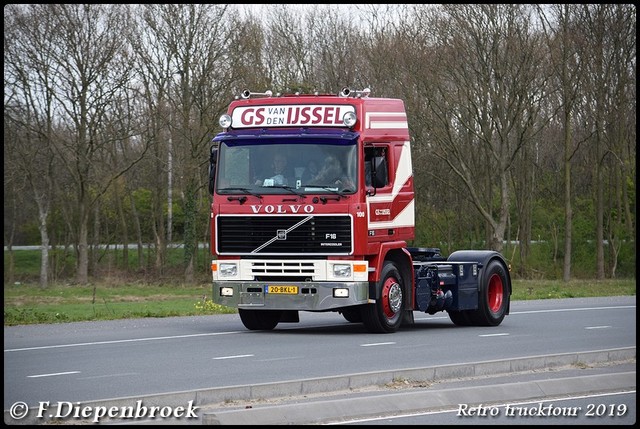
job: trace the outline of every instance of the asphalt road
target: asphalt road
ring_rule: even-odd
[[[500,326],[491,328],[455,327],[443,312],[432,316],[416,313],[416,323],[393,334],[368,334],[361,325],[348,323],[335,313],[302,313],[300,324],[280,324],[273,332],[254,332],[245,330],[237,315],[229,315],[8,327],[4,331],[4,391],[5,423],[42,423],[61,409],[82,421],[82,404],[128,407],[146,405],[180,408],[187,414],[189,406],[198,407],[198,418],[177,420],[182,423],[208,423],[239,422],[245,418],[238,408],[252,410],[249,419],[254,422],[260,405],[269,405],[271,418],[294,418],[290,408],[285,417],[279,416],[277,407],[311,407],[309,398],[340,392],[355,400],[354,394],[372,394],[361,390],[393,386],[401,381],[411,381],[410,386],[460,379],[476,379],[508,373],[522,375],[551,368],[570,370],[582,365],[596,368],[606,361],[630,365],[601,380],[609,388],[628,383],[631,378],[635,389],[636,298],[620,297],[512,302],[511,313]],[[28,416],[15,421],[8,412],[23,402]],[[326,421],[337,418],[323,402],[320,412]],[[288,398],[301,404],[268,403],[277,398]],[[343,419],[347,411],[338,407],[336,413]],[[348,404],[343,396],[334,403]],[[593,378],[589,386],[600,386]],[[546,391],[536,384],[537,393]]]

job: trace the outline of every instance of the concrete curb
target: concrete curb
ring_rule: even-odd
[[[636,387],[635,372],[629,372],[583,377],[568,377],[559,379],[442,390],[384,394],[371,397],[352,398],[275,406],[228,411],[220,411],[204,414],[202,423],[208,425],[253,425],[259,421],[261,425],[282,424],[301,424],[338,423],[345,420],[399,414],[409,414],[459,406],[461,404],[471,405],[480,403],[484,405],[509,400],[530,400],[551,396],[591,392],[603,392]]]
[[[280,382],[202,390],[196,392],[196,404],[201,405],[221,403],[240,400],[250,400],[308,395],[318,393],[342,391],[392,383],[398,380],[435,381],[466,377],[474,377],[514,373],[533,370],[554,368],[572,365],[627,361],[636,357],[636,347],[628,348],[561,354],[470,363],[456,364],[397,370],[362,373],[348,375]]]

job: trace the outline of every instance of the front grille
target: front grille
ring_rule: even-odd
[[[350,254],[352,250],[352,221],[350,216],[316,215],[303,215],[277,216],[264,215],[260,216],[217,216],[216,241],[217,253],[221,255],[307,255]]]
[[[251,264],[251,275],[256,276],[267,274],[272,275],[299,275],[312,276],[316,275],[315,270],[315,264],[311,262],[279,261],[275,262],[271,261],[267,262],[260,261],[256,261]]]
[[[256,281],[297,281],[301,282],[308,281],[321,275],[316,264],[310,261],[300,262],[284,260],[282,261],[274,261],[272,260],[266,261],[255,260],[251,262],[251,268],[250,272]]]

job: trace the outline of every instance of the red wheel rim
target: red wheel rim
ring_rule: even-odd
[[[499,275],[493,274],[489,281],[487,296],[488,302],[488,306],[491,312],[495,313],[499,312],[502,306],[504,294],[504,289],[502,279]]]
[[[382,296],[381,294],[383,310],[387,318],[391,319],[394,317],[401,307],[402,299],[402,290],[395,278],[391,277],[385,280],[382,290]]]

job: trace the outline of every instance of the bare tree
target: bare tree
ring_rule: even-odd
[[[569,280],[576,268],[575,256],[583,240],[594,240],[598,277],[613,276],[630,258],[619,254],[635,244],[635,5],[355,5],[347,16],[332,4],[309,8],[274,4],[244,15],[233,5],[214,4],[110,5],[30,5],[5,6],[5,242],[10,245],[27,223],[38,227],[44,263],[55,264],[55,253],[48,256],[49,241],[75,246],[78,264],[75,278],[84,283],[101,253],[96,251],[98,242],[127,241],[135,233],[140,264],[145,245],[150,249],[147,264],[161,274],[167,266],[166,252],[169,241],[184,241],[184,274],[188,281],[199,272],[197,242],[209,235],[209,195],[204,189],[210,140],[218,131],[217,119],[240,90],[307,91],[334,92],[344,86],[371,89],[374,96],[403,98],[411,131],[417,210],[416,239],[447,247],[482,244],[500,251],[514,237],[519,238],[521,273],[527,274],[533,230],[555,241],[554,260],[564,231],[563,279]],[[41,266],[41,284],[55,270]]]
[[[364,82],[364,77],[369,65],[364,57],[363,41],[368,40],[361,35],[365,26],[357,5],[354,6],[352,15],[345,15],[344,11],[334,5],[320,5],[310,10],[305,16],[306,30],[309,34],[309,44],[310,56],[309,85],[320,92],[329,93],[336,93],[346,86],[356,89],[363,89],[370,86],[372,82]]]
[[[185,275],[188,281],[193,279],[194,260],[197,249],[199,202],[204,199],[198,194],[204,189],[204,173],[207,159],[208,146],[217,126],[216,119],[230,98],[229,89],[234,81],[233,60],[229,47],[235,20],[227,19],[229,5],[151,5],[143,7],[144,31],[148,38],[135,47],[140,62],[138,67],[147,91],[147,104],[153,123],[157,171],[176,171],[174,185],[178,189],[183,205],[184,221]],[[160,204],[157,204],[155,225],[159,248],[163,247],[163,239]],[[166,189],[165,185],[157,182],[156,189]]]
[[[546,8],[539,9],[541,19],[542,29],[546,35],[551,60],[550,65],[553,71],[558,88],[559,120],[563,130],[563,143],[564,153],[563,157],[564,177],[564,245],[563,278],[565,282],[571,280],[571,265],[573,221],[571,168],[574,155],[583,141],[574,142],[573,129],[574,123],[573,119],[574,111],[580,95],[579,91],[584,69],[581,62],[583,55],[580,51],[585,48],[581,45],[584,40],[580,35],[580,29],[576,22],[576,6],[566,5],[552,5]]]
[[[596,232],[595,236],[596,250],[596,275],[599,280],[605,278],[605,232],[613,239],[617,235],[615,223],[606,225],[604,220],[611,219],[608,214],[613,210],[623,209],[615,218],[622,218],[625,208],[615,207],[617,201],[609,198],[615,194],[615,189],[625,187],[627,182],[631,178],[629,169],[624,167],[623,157],[629,145],[621,143],[631,136],[635,142],[634,133],[624,132],[628,109],[635,108],[635,61],[636,7],[632,5],[582,5],[579,18],[586,37],[590,42],[589,49],[585,53],[585,62],[588,66],[588,72],[584,87],[587,102],[584,110],[590,117],[591,130],[593,136],[591,140],[594,172]],[[618,186],[610,182],[609,177],[619,177],[625,184]],[[625,174],[607,175],[610,169],[616,171],[624,168]],[[613,241],[613,254],[617,261],[615,243]]]
[[[424,77],[420,89],[428,113],[426,130],[433,154],[448,166],[464,185],[466,195],[486,222],[488,247],[497,250],[502,250],[512,198],[510,183],[518,153],[531,142],[541,125],[538,118],[541,101],[546,83],[540,69],[543,55],[533,34],[532,22],[525,6],[515,5],[464,5],[442,7],[442,13],[433,13],[429,26],[435,31],[437,49],[433,49],[428,60],[423,61]]]
[[[422,5],[369,4],[358,6],[351,21],[359,24],[350,28],[358,31],[358,38],[352,38],[350,60],[355,64],[354,83],[362,87],[369,87],[376,96],[404,98],[409,103],[416,98],[415,83],[421,78],[413,74],[415,70],[414,65],[428,56],[430,50],[417,52],[413,50],[419,46],[423,48],[425,29],[420,26],[419,19],[416,15],[430,7]]]
[[[24,199],[28,187],[24,175],[20,170],[21,163],[16,149],[21,140],[18,135],[21,127],[13,125],[11,116],[17,114],[11,106],[10,98],[5,97],[4,122],[4,145],[3,149],[4,171],[4,241],[6,253],[4,277],[5,284],[12,284],[15,280],[15,262],[13,245],[17,229],[20,224],[20,219],[25,219],[22,213],[28,206]],[[5,48],[5,74],[8,66],[6,59],[7,50]],[[44,276],[48,273],[45,265]],[[43,274],[41,266],[41,280]]]
[[[38,209],[38,226],[41,242],[40,286],[44,288],[48,286],[49,278],[49,235],[47,222],[54,193],[55,162],[53,147],[55,138],[53,130],[55,120],[54,113],[55,83],[56,65],[52,58],[54,54],[47,40],[52,29],[52,23],[44,18],[42,11],[11,4],[5,14],[5,78],[10,80],[5,82],[5,121],[10,122],[15,133],[5,141],[5,147],[11,148],[10,154],[4,161],[9,161],[8,170],[15,170],[14,177],[23,176],[29,185],[29,189]]]
[[[176,68],[174,54],[168,48],[173,42],[169,40],[171,25],[163,16],[161,4],[160,5],[134,6],[133,16],[137,18],[136,27],[137,31],[130,34],[130,42],[136,59],[133,66],[140,79],[142,104],[147,115],[146,138],[151,145],[150,155],[141,174],[138,184],[151,190],[151,229],[155,244],[155,268],[158,273],[162,274],[166,261],[167,238],[170,222],[165,226],[165,206],[174,203],[164,196],[172,195],[167,178],[172,176],[173,168],[170,161],[173,155],[171,145],[171,129],[177,105],[175,98],[170,97],[175,75],[180,71]],[[142,253],[143,245],[139,219],[138,222],[138,253]],[[135,208],[135,200],[131,199],[132,208]],[[134,209],[137,217],[139,212]]]
[[[311,46],[311,36],[318,25],[307,15],[295,13],[288,5],[280,4],[268,9],[265,36],[265,60],[270,81],[274,84],[274,88],[280,92],[290,92],[297,91],[309,93],[317,89],[316,84],[313,79],[312,71],[315,67],[316,61],[312,55]]]
[[[111,171],[103,165],[104,152],[115,141],[131,135],[131,128],[118,128],[117,135],[105,131],[105,125],[117,121],[112,115],[130,116],[129,106],[120,103],[130,100],[126,94],[129,82],[129,66],[121,60],[126,56],[123,32],[127,18],[126,10],[117,5],[27,5],[14,12],[24,14],[16,24],[22,34],[30,34],[23,46],[24,55],[34,62],[31,69],[22,70],[37,91],[32,107],[37,109],[33,115],[45,119],[40,128],[48,146],[55,155],[55,160],[64,169],[70,182],[60,185],[73,190],[72,220],[67,222],[73,229],[78,258],[76,278],[79,283],[87,283],[89,262],[88,244],[89,222],[94,204],[107,189],[112,181],[138,160],[133,161],[119,171]],[[47,178],[53,178],[53,174],[47,174]],[[34,32],[35,27],[43,30]],[[111,103],[119,103],[115,108]]]

